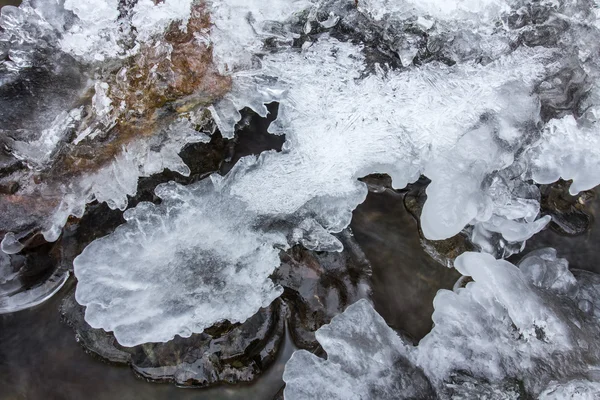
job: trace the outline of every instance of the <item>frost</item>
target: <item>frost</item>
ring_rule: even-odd
[[[493,172],[511,166],[519,141],[527,138],[526,125],[536,123],[539,101],[530,94],[536,79],[544,74],[543,60],[551,54],[522,51],[483,67],[471,64],[452,67],[428,65],[412,71],[379,73],[361,77],[365,65],[358,46],[324,37],[301,53],[283,52],[263,57],[263,74],[278,78],[279,87],[286,89],[273,130],[286,132],[286,152],[261,156],[261,168],[253,170],[239,179],[232,193],[244,199],[259,213],[292,213],[307,205],[321,216],[317,219],[327,229],[337,231],[349,223],[348,214],[365,196],[367,189],[355,179],[376,172],[385,172],[392,176],[395,187],[402,188],[423,173],[432,179],[421,223],[426,237],[442,240],[455,234],[472,221],[488,221],[495,211],[489,207],[493,198],[480,190],[484,179]],[[318,204],[326,198],[344,204],[337,215],[321,214]],[[506,131],[517,136],[508,149],[497,136]],[[287,98],[294,105],[288,107]]]
[[[543,249],[525,258],[518,267],[485,254],[465,253],[455,261],[457,269],[475,281],[453,292],[441,290],[435,298],[434,329],[415,347],[405,344],[365,300],[359,301],[317,332],[317,337],[327,354],[327,361],[304,351],[296,352],[286,366],[284,377],[286,382],[285,397],[289,400],[314,398],[314,393],[327,393],[328,398],[336,399],[359,398],[432,398],[427,380],[441,398],[483,398],[497,399],[520,398],[526,394],[543,398],[594,398],[598,388],[594,377],[600,361],[600,351],[596,339],[600,329],[600,321],[593,305],[581,309],[582,299],[600,295],[600,276],[585,272],[569,272],[566,260],[557,258],[554,249]],[[420,368],[422,379],[413,378]],[[519,388],[517,380],[522,382],[524,388]]]

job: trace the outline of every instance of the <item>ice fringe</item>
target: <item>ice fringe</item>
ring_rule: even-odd
[[[459,271],[474,280],[455,291],[440,290],[434,301],[433,330],[415,346],[405,342],[387,325],[366,300],[360,300],[317,331],[317,338],[327,353],[327,359],[322,359],[304,350],[297,351],[287,363],[284,374],[286,400],[317,399],[407,399],[452,398],[468,399],[485,398],[493,400],[515,399],[531,396],[542,399],[595,399],[599,392],[600,348],[596,339],[600,331],[600,276],[584,271],[569,271],[567,261],[557,257],[554,249],[542,249],[529,255],[517,266],[482,253],[466,253],[458,257],[455,264]]]
[[[471,224],[485,241],[497,232],[509,241],[522,242],[543,228],[551,217],[539,217],[539,190],[528,179],[550,175],[561,144],[554,144],[552,124],[562,120],[552,118],[543,130],[539,86],[562,70],[560,49],[552,46],[509,47],[512,32],[493,29],[505,6],[480,15],[484,23],[474,39],[485,63],[463,50],[454,66],[435,61],[406,69],[393,69],[371,63],[360,44],[339,40],[324,32],[310,38],[299,48],[289,45],[300,36],[294,25],[302,20],[304,2],[251,2],[240,8],[237,1],[213,3],[213,42],[224,71],[232,71],[233,91],[211,110],[224,135],[231,136],[241,107],[248,106],[264,116],[266,101],[280,100],[279,116],[270,129],[273,134],[287,134],[283,152],[267,152],[244,160],[225,178],[213,176],[216,187],[203,182],[186,188],[170,185],[163,206],[140,205],[144,212],[128,211],[128,223],[113,234],[94,243],[76,260],[79,302],[88,307],[86,319],[94,326],[112,330],[123,343],[134,344],[198,332],[223,318],[236,322],[249,317],[263,304],[278,295],[278,289],[270,285],[268,276],[278,265],[274,249],[301,243],[318,250],[339,250],[339,245],[330,235],[349,225],[353,209],[364,200],[367,190],[357,179],[373,172],[388,173],[398,189],[424,174],[432,179],[421,220],[424,233],[430,239],[446,239]],[[588,188],[597,171],[580,171],[576,158],[564,157],[558,165],[566,178],[577,168],[573,189]],[[442,31],[461,30],[463,22],[479,5],[465,14],[462,6],[434,18]],[[156,283],[164,273],[178,276],[194,275],[195,288],[186,288],[185,279],[171,281],[165,301],[164,286]],[[597,127],[589,115],[570,125],[578,134],[596,135]],[[159,248],[168,243],[167,259],[151,250],[130,252],[149,238]],[[227,28],[238,21],[253,36],[241,38]],[[275,37],[280,45],[272,51],[261,51],[265,37]],[[249,50],[236,65],[232,60],[241,40]],[[599,151],[589,148],[586,163],[595,168]],[[226,304],[213,303],[195,292],[210,293],[217,299],[228,299]],[[248,280],[228,281],[233,267]],[[395,25],[405,20],[391,9],[389,23]],[[238,241],[243,244],[243,258],[233,259]],[[579,153],[582,145],[570,143],[568,151]],[[152,305],[149,311],[140,312],[145,300]],[[172,192],[174,200],[182,196],[187,202],[169,201]],[[594,66],[583,60],[585,68]],[[215,221],[208,213],[220,216]]]

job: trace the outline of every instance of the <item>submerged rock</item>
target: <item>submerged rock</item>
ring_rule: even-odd
[[[338,236],[346,248],[342,253],[331,253],[310,251],[298,246],[281,255],[282,264],[273,275],[273,281],[284,288],[283,296],[244,322],[234,324],[223,322],[185,338],[178,336],[164,343],[147,343],[131,347],[121,346],[112,333],[90,327],[84,318],[84,307],[76,303],[73,290],[68,294],[62,304],[61,311],[67,323],[75,330],[77,339],[87,351],[107,361],[123,364],[130,364],[137,374],[151,381],[173,382],[182,386],[204,387],[222,383],[247,382],[253,380],[272,364],[283,340],[286,322],[293,341],[296,346],[314,351],[319,348],[314,332],[344,310],[347,306],[368,295],[370,291],[368,281],[370,270],[368,262],[349,231],[344,231]]]
[[[345,230],[337,236],[344,246],[344,250],[340,253],[334,252],[320,252],[310,251],[300,246],[296,246],[281,255],[282,264],[277,268],[272,277],[273,281],[283,287],[284,291],[281,297],[290,310],[289,327],[293,341],[300,348],[315,350],[318,346],[315,336],[315,331],[321,326],[330,322],[333,317],[341,313],[348,305],[352,304],[361,298],[366,298],[370,293],[370,285],[368,279],[371,273],[368,261],[349,230]]]
[[[187,338],[178,337],[166,343],[149,343],[132,347],[120,346],[113,335],[101,329],[93,329],[84,321],[84,308],[76,302],[73,290],[62,303],[61,311],[67,323],[75,329],[77,339],[85,349],[103,359],[111,362],[131,365],[136,374],[148,380],[160,382],[173,382],[181,386],[205,387],[220,383],[248,382],[254,379],[273,362],[285,334],[285,305],[278,300],[268,307],[261,310],[242,324],[223,323]]]

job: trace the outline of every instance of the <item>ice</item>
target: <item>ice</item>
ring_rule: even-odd
[[[151,36],[163,31],[174,21],[178,21],[180,25],[181,29],[185,30],[188,21],[190,17],[190,10],[194,0],[168,0],[157,2],[150,0],[139,0],[133,8],[132,23],[137,32],[137,40],[141,42],[146,42]]]
[[[111,0],[81,3],[72,1],[44,2],[24,1],[20,8],[8,7],[2,9],[0,43],[8,56],[0,62],[2,112],[2,143],[9,155],[7,173],[2,176],[2,184],[16,189],[3,199],[3,233],[11,231],[15,234],[4,239],[16,243],[33,230],[40,230],[47,241],[56,241],[69,215],[81,217],[87,203],[94,201],[106,202],[111,208],[126,209],[128,196],[136,194],[138,179],[169,169],[187,176],[189,169],[177,154],[188,144],[211,139],[201,131],[207,120],[203,110],[220,91],[226,91],[227,79],[219,80],[214,71],[210,54],[200,36],[209,26],[203,17],[202,7],[189,1],[141,2],[127,5]],[[168,38],[161,35],[168,26],[172,31]],[[189,22],[193,28],[185,37]],[[106,65],[94,64],[105,59]],[[177,27],[169,26],[175,20]]]
[[[283,52],[262,57],[263,73],[277,78],[286,91],[281,103],[278,120],[274,122],[275,130],[285,126],[287,152],[279,154],[265,154],[260,161],[262,166],[241,177],[233,192],[261,213],[293,213],[322,199],[338,199],[345,207],[337,216],[323,215],[317,220],[333,231],[341,229],[349,222],[345,217],[365,196],[366,188],[355,179],[370,173],[385,172],[392,176],[395,187],[401,188],[424,172],[433,181],[429,188],[422,224],[426,236],[432,239],[443,239],[458,233],[465,225],[475,220],[487,221],[493,216],[486,210],[493,199],[480,189],[484,179],[493,172],[511,166],[520,140],[526,139],[529,133],[520,127],[536,122],[539,103],[530,93],[536,78],[544,74],[543,60],[550,53],[527,51],[519,52],[484,67],[471,64],[452,67],[427,65],[416,70],[399,73],[393,71],[381,72],[360,78],[365,67],[359,46],[323,37],[302,52]],[[508,149],[494,135],[506,131],[519,136],[512,141],[514,148]],[[356,97],[361,99],[360,105],[355,102]]]
[[[21,281],[23,274],[21,270],[15,270],[11,262],[10,256],[0,251],[0,314],[11,313],[32,307],[42,303],[51,297],[61,289],[66,282],[71,273],[62,268],[58,268],[50,277],[40,284],[28,287]]]
[[[94,200],[107,203],[111,208],[125,210],[128,203],[128,196],[135,195],[139,178],[153,175],[167,169],[188,176],[190,172],[188,167],[181,159],[178,154],[187,143],[209,142],[210,136],[195,130],[188,119],[181,119],[169,127],[162,135],[158,135],[148,140],[139,140],[131,143],[106,166],[101,168],[94,172],[84,174],[78,179],[63,187],[64,196],[60,203],[44,226],[42,231],[47,241],[56,241],[69,215],[82,216],[85,209],[86,204]]]
[[[542,101],[537,90],[542,82],[562,70],[560,50],[541,46],[517,47],[489,45],[494,29],[469,39],[476,41],[476,54],[486,55],[485,63],[466,49],[454,64],[434,60],[402,70],[374,62],[361,43],[336,38],[333,32],[318,33],[292,48],[288,42],[305,29],[314,4],[277,2],[243,3],[232,0],[209,4],[214,26],[209,35],[219,64],[232,78],[231,91],[210,110],[224,137],[233,137],[240,109],[246,106],[265,116],[265,102],[280,101],[278,119],[270,126],[271,133],[287,135],[282,152],[265,152],[256,157],[245,158],[224,178],[213,175],[221,201],[215,203],[212,192],[190,187],[189,203],[203,205],[196,212],[187,204],[176,203],[182,213],[209,212],[204,206],[210,204],[215,215],[229,215],[229,206],[243,211],[236,222],[237,231],[254,238],[250,247],[269,249],[300,244],[315,250],[339,251],[341,247],[332,235],[349,225],[354,208],[364,200],[368,188],[357,179],[372,173],[388,173],[395,188],[402,188],[423,174],[431,179],[420,225],[428,239],[447,239],[472,224],[473,241],[494,255],[498,248],[520,249],[522,242],[545,227],[551,217],[539,215],[539,190],[529,181],[532,144],[544,147]],[[172,321],[162,309],[149,325],[126,322],[142,299],[136,297],[136,287],[153,287],[152,307],[159,307],[159,293],[145,276],[130,275],[130,288],[123,293],[101,283],[121,272],[120,261],[133,270],[146,270],[154,280],[171,270],[172,259],[156,258],[150,265],[144,252],[130,252],[131,242],[118,232],[96,243],[78,258],[76,272],[80,285],[78,300],[88,306],[88,319],[94,326],[128,333],[116,333],[118,339],[131,343],[166,340],[176,334],[197,332],[222,319],[244,320],[263,302],[275,295],[274,290],[261,293],[277,263],[262,262],[259,267],[246,258],[236,259],[225,248],[236,245],[229,224],[204,218],[201,227],[175,229],[176,218],[167,214],[147,225],[149,230],[172,226],[163,239],[178,243],[188,257],[184,273],[207,274],[196,290],[220,293],[223,280],[213,280],[212,264],[239,265],[239,273],[261,272],[256,281],[245,282],[245,295],[262,300],[253,302],[253,311],[243,296],[231,296],[226,306],[213,303],[199,322],[196,318],[191,303],[178,321]],[[454,29],[481,5],[472,2],[473,7],[432,16],[447,22],[446,29]],[[229,239],[220,242],[200,241],[193,229]],[[108,308],[109,299],[117,296],[126,315]],[[501,12],[493,6],[484,23],[494,25]],[[173,290],[177,302],[190,303],[189,292]],[[263,46],[264,40],[276,38],[283,40],[268,51]],[[343,9],[337,8],[338,24],[344,24]],[[265,232],[276,233],[278,240],[271,240]],[[122,229],[132,229],[133,219]],[[394,17],[390,23],[396,24],[403,19]],[[164,310],[173,299],[164,299]],[[123,260],[105,264],[106,259]],[[500,254],[507,257],[513,250]],[[212,251],[209,259],[203,254]]]
[[[131,346],[147,342],[168,341],[176,335],[187,337],[225,319],[234,322],[243,322],[260,308],[268,306],[283,291],[267,278],[279,263],[279,249],[285,247],[285,237],[275,232],[262,232],[251,229],[255,216],[241,203],[232,199],[224,200],[227,184],[218,181],[204,180],[195,185],[186,187],[173,183],[158,186],[156,193],[162,200],[161,206],[143,202],[124,214],[127,223],[108,236],[91,243],[74,262],[75,273],[79,281],[76,294],[77,301],[86,306],[85,320],[93,327],[114,331],[115,336],[122,345]]]
[[[359,301],[317,332],[317,338],[328,355],[326,360],[304,351],[296,352],[285,367],[284,378],[286,382],[285,396],[287,400],[318,398],[321,393],[332,399],[363,398],[434,398],[427,383],[431,384],[439,398],[476,398],[505,399],[529,396],[544,398],[594,398],[598,392],[597,378],[600,352],[596,339],[600,329],[599,314],[595,312],[597,305],[585,304],[581,300],[599,296],[600,276],[582,271],[569,272],[566,260],[557,257],[554,249],[544,249],[530,254],[517,266],[483,253],[464,253],[455,262],[456,269],[474,281],[453,291],[441,290],[434,299],[433,330],[416,346],[408,345],[395,333],[365,300]],[[412,378],[419,369],[421,378],[416,381]],[[385,380],[388,375],[398,377],[392,381]]]
[[[574,380],[565,384],[555,383],[549,386],[544,392],[540,394],[539,400],[596,400],[600,391],[600,383],[586,380]]]
[[[334,318],[331,323],[320,328],[315,334],[317,339],[328,356],[326,361],[305,350],[296,351],[286,365],[283,378],[286,383],[284,395],[287,400],[302,399],[390,399],[413,398],[424,399],[433,394],[429,383],[422,372],[410,364],[407,358],[407,347],[394,331],[388,327],[382,317],[373,310],[368,301],[363,299],[348,307],[344,313]]]
[[[212,25],[210,37],[214,47],[213,53],[221,72],[244,70],[251,68],[257,62],[256,55],[262,52],[263,40],[272,37],[281,42],[289,45],[294,36],[289,30],[289,24],[286,28],[285,21],[290,18],[296,13],[309,9],[314,2],[310,0],[229,0],[225,1],[217,0],[209,0]]]
[[[574,195],[582,191],[590,189],[600,184],[600,175],[596,172],[600,171],[600,138],[598,127],[595,123],[589,127],[581,124],[572,116],[567,116],[560,119],[550,121],[544,131],[543,141],[536,148],[532,149],[533,178],[538,183],[551,183],[556,181],[560,178],[574,181],[570,187],[570,193]]]

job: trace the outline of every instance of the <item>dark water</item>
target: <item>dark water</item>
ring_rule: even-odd
[[[433,311],[433,299],[438,290],[443,288],[451,289],[460,275],[454,270],[440,265],[422,250],[416,221],[404,207],[402,195],[388,190],[379,194],[370,193],[366,201],[355,210],[351,226],[356,238],[372,265],[373,271],[372,283],[373,291],[372,297],[376,310],[383,316],[390,326],[407,334],[415,340],[419,340],[429,332],[432,326],[431,315]]]
[[[590,214],[594,219],[590,229],[582,235],[578,236],[565,236],[557,233],[551,229],[547,229],[536,235],[527,242],[526,248],[522,254],[526,254],[533,250],[546,247],[552,247],[556,249],[558,256],[565,258],[569,261],[570,268],[586,270],[600,274],[600,228],[597,221],[600,217],[600,188],[594,189],[595,198],[586,208],[586,212]]]
[[[8,5],[19,6],[21,2],[21,0],[0,0],[0,7],[5,6],[3,5]]]
[[[92,400],[133,399],[244,399],[271,400],[282,385],[281,377],[285,363],[294,349],[289,339],[279,355],[278,360],[254,385],[225,386],[209,389],[182,389],[170,384],[150,383],[136,377],[128,367],[107,364],[84,352],[81,346],[76,342],[74,332],[61,321],[58,306],[66,289],[46,303],[32,309],[0,316],[0,399],[88,399]],[[355,211],[352,225],[355,235],[373,266],[373,298],[376,308],[394,328],[405,332],[417,340],[431,328],[432,300],[437,290],[443,287],[450,288],[456,279],[456,272],[437,264],[421,250],[415,221],[404,208],[400,195],[390,191],[382,194],[370,194],[366,202]]]

